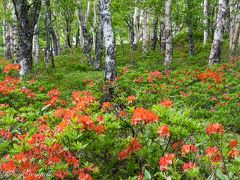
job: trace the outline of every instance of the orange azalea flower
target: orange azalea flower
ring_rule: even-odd
[[[104,102],[102,105],[102,111],[104,112],[106,112],[113,107],[111,105],[110,102]]]
[[[103,124],[104,122],[104,117],[103,116],[99,116],[98,115],[97,120],[99,124]]]
[[[162,73],[156,70],[157,71],[150,72],[149,75],[151,78],[155,78],[162,79],[163,77]]]
[[[222,157],[217,147],[215,146],[216,147],[211,148],[213,147],[208,147],[206,150],[206,154],[210,159],[211,157],[211,161],[214,162],[220,162],[222,159]]]
[[[49,93],[47,93],[49,97],[53,98],[54,97],[58,97],[62,94],[61,93],[58,89],[54,89],[50,91],[47,92]]]
[[[68,176],[68,172],[60,170],[59,170],[55,173],[55,177],[60,179],[63,180],[64,178]]]
[[[94,129],[94,131],[98,134],[103,134],[105,130],[105,127],[103,126],[96,126]]]
[[[13,160],[11,160],[7,162],[2,164],[0,168],[3,172],[10,173],[14,172],[16,168],[16,165]]]
[[[129,104],[134,102],[132,101],[135,101],[136,97],[132,95],[133,96],[128,96],[127,100]]]
[[[168,125],[164,125],[160,127],[159,126],[158,133],[161,138],[162,137],[170,137],[170,131]]]
[[[235,149],[232,149],[229,153],[228,157],[231,158],[235,158],[239,157],[239,151]]]
[[[130,145],[125,149],[120,152],[119,152],[117,156],[119,160],[123,160],[128,158],[131,154],[139,150],[141,150],[142,146],[137,139],[138,138],[133,138],[131,141]]]
[[[13,70],[18,71],[20,70],[20,65],[18,64],[10,64],[6,65],[3,72],[8,74],[10,72]]]
[[[188,162],[190,163],[184,163],[182,167],[184,172],[188,172],[186,171],[196,168],[196,164],[192,162]]]
[[[14,156],[15,160],[17,160],[19,162],[25,162],[27,159],[24,153],[25,152],[22,152]]]
[[[209,135],[214,134],[223,134],[225,130],[224,131],[224,127],[220,124],[218,123],[214,124],[210,124],[206,129],[206,133]]]
[[[162,106],[164,106],[170,108],[173,106],[173,102],[171,100],[167,99],[160,102],[161,107]]]
[[[152,112],[143,108],[136,108],[134,111],[131,121],[132,124],[135,125],[136,125],[142,122],[142,121],[146,123],[150,123],[157,122],[158,120],[158,116],[156,115]]]
[[[183,145],[182,148],[182,156],[184,157],[187,156],[185,155],[189,153],[193,153],[197,152],[198,149],[194,146],[196,145],[189,144],[191,145]]]
[[[229,146],[232,148],[237,148],[238,146],[238,140],[236,139],[237,140],[233,140],[229,142]]]
[[[160,158],[159,163],[161,172],[162,171],[164,171],[168,169],[168,166],[172,164],[173,162],[173,158],[176,156],[173,154],[166,154],[165,156]]]

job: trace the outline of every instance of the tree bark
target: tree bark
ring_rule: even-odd
[[[147,52],[148,50],[148,36],[149,38],[148,31],[148,14],[146,10],[143,10],[143,15],[142,17],[143,21],[142,26],[143,42],[143,52]]]
[[[189,43],[189,53],[191,56],[194,55],[195,51],[194,38],[193,30],[192,15],[193,17],[192,11],[192,7],[191,0],[186,0],[187,8],[187,24],[188,28],[187,28]]]
[[[34,59],[34,63],[36,66],[39,62],[40,47],[39,46],[39,20],[36,25],[34,30],[33,45],[33,51]]]
[[[16,17],[18,22],[17,23],[17,28],[19,37],[19,41],[20,59],[20,66],[21,64],[20,75],[21,77],[25,75],[31,71],[32,67],[32,45],[34,30],[34,28],[38,20],[39,15],[41,7],[41,0],[35,0],[31,3],[31,7],[27,0],[12,0],[14,5]]]
[[[229,44],[230,42],[229,47],[231,51],[233,48],[233,39],[235,28],[235,16],[236,18],[235,13],[235,9],[234,11],[235,4],[235,0],[229,0],[229,4],[230,18],[230,24],[229,39],[230,40]]]
[[[137,45],[139,38],[139,25],[140,17],[139,8],[137,7],[135,7],[134,10],[133,24],[134,34],[133,49],[135,51],[137,49]]]
[[[97,0],[94,0],[93,11],[94,15],[93,16],[93,23],[92,30],[93,44],[93,51],[95,51],[96,45],[96,38],[97,34],[96,30],[97,26],[96,28],[97,24]]]
[[[208,0],[204,0],[204,13],[203,11],[204,17],[204,21],[203,19],[204,27],[204,37],[203,44],[205,45],[207,42],[209,38],[209,19],[208,21],[209,13],[209,2]]]
[[[165,5],[165,28],[164,35],[166,39],[166,45],[165,60],[164,64],[166,65],[170,65],[172,63],[173,55],[173,37],[172,32],[171,15],[171,0],[166,0]]]
[[[155,51],[156,49],[156,47],[158,39],[158,18],[159,17],[155,16],[153,26],[153,31],[152,46],[152,50]]]
[[[166,40],[164,31],[165,29],[165,24],[164,20],[161,20],[160,25],[160,32],[159,39],[160,51],[163,52],[165,51],[166,47]]]
[[[236,56],[237,52],[238,45],[239,41],[240,29],[240,12],[238,12],[236,19],[236,24],[235,26],[233,35],[232,40],[231,52],[231,56]]]
[[[103,21],[101,13],[102,12],[100,4],[98,6],[99,17],[98,15],[99,22],[98,25],[98,29],[96,34],[95,51],[95,56],[93,64],[93,67],[98,70],[100,70],[102,65],[103,46]]]
[[[55,27],[56,29],[55,30],[56,34],[55,32],[56,36],[56,40],[57,50],[58,54],[55,54],[55,56],[60,56],[61,54],[62,48],[61,50],[60,38],[58,24],[57,19],[56,19],[55,23]],[[56,16],[54,11],[53,10],[53,14],[55,18],[56,18]]]
[[[78,16],[80,23],[81,28],[83,37],[83,51],[85,54],[87,58],[88,62],[88,63],[92,65],[93,64],[91,55],[92,45],[92,38],[90,34],[88,33],[87,24],[88,15],[87,15],[89,12],[90,5],[89,4],[91,3],[88,3],[88,8],[86,16],[85,17],[81,6],[81,0],[79,3],[80,5],[79,9]],[[90,2],[89,0],[88,2]]]
[[[51,11],[50,0],[45,0],[46,10],[45,24],[46,32],[46,42],[45,55],[45,59],[46,63],[48,63],[50,58],[51,66],[53,68],[55,68],[54,58],[54,54],[55,53],[58,54],[58,52],[56,52],[58,50],[57,45],[56,36],[52,26],[52,21],[51,17],[52,15]],[[54,44],[54,50],[53,49],[52,44]],[[55,52],[53,53],[53,50]],[[53,42],[55,43],[52,43]]]
[[[104,71],[104,77],[106,81],[111,81],[115,80],[117,74],[116,71],[116,46],[113,29],[112,26],[112,22],[110,8],[110,0],[99,0],[99,3],[101,11],[100,13],[102,17],[101,17],[103,20],[103,32],[105,44],[106,54],[105,66]]]
[[[216,21],[216,26],[214,34],[214,38],[213,41],[210,55],[209,60],[209,65],[215,64],[216,63],[220,63],[221,61],[220,56],[221,58],[221,53],[223,37],[224,27],[224,21],[226,16],[227,6],[226,0],[219,0],[218,11],[218,13]]]
[[[3,17],[3,34],[4,50],[4,56],[6,60],[10,60],[12,59],[11,50],[11,28],[10,24],[7,19],[6,15],[9,11],[10,9],[9,5],[9,1],[8,0],[4,0],[3,2],[4,12],[5,17]]]

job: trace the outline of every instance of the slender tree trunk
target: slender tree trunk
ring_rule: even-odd
[[[207,42],[209,38],[209,19],[208,21],[209,15],[209,2],[208,0],[204,0],[204,21],[203,19],[204,27],[204,37],[203,44],[205,45]]]
[[[95,56],[93,64],[93,67],[98,70],[100,70],[102,65],[103,46],[103,21],[101,13],[100,15],[101,11],[101,8],[99,4],[98,9],[99,14],[98,18],[99,20],[98,27],[96,35],[95,50]]]
[[[95,51],[96,45],[96,33],[97,19],[97,0],[94,0],[93,11],[94,15],[93,16],[93,25],[92,30],[93,44],[93,51]]]
[[[148,15],[146,10],[143,10],[143,18],[142,16],[143,22],[142,26],[143,42],[143,52],[147,52],[148,50]]]
[[[6,60],[10,60],[12,59],[11,52],[11,28],[7,22],[6,19],[3,19],[3,28],[4,32],[3,30],[4,48],[4,55]]]
[[[30,6],[27,0],[13,0],[13,2],[18,23],[17,24],[17,28],[19,36],[19,40],[20,58],[21,56],[20,63],[21,67],[20,71],[20,75],[21,77],[25,75],[31,71],[32,67],[32,44],[33,40],[34,28],[38,20],[39,15],[41,7],[41,0],[35,0],[33,4]]]
[[[236,56],[237,52],[238,45],[239,43],[240,27],[240,12],[238,12],[236,19],[236,24],[234,29],[234,33],[232,39],[231,54],[231,56]]]
[[[80,6],[79,8],[78,17],[80,22],[83,38],[83,51],[85,54],[87,58],[88,62],[88,63],[92,65],[93,64],[91,55],[92,45],[92,39],[91,35],[89,35],[87,27],[87,20],[85,19],[88,19],[88,15],[87,14],[90,12],[87,12],[87,13],[85,17],[84,18],[84,14],[81,6],[81,1],[79,2]],[[87,11],[90,11],[89,9],[90,7],[89,3],[88,3],[88,7]],[[89,2],[91,1],[87,1]]]
[[[34,59],[34,63],[36,66],[39,62],[40,47],[39,46],[39,19],[35,27],[33,41],[33,51]]]
[[[166,50],[166,44],[165,31],[164,33],[165,29],[165,24],[164,20],[161,20],[160,25],[160,33],[159,37],[160,35],[159,39],[160,47],[160,51],[163,52]]]
[[[45,54],[46,62],[48,63],[50,58],[52,68],[55,68],[54,57],[52,45],[53,38],[55,43],[54,51],[56,50],[57,52],[56,36],[54,30],[53,32],[52,23],[51,16],[52,16],[50,4],[50,0],[45,0],[46,10],[45,24],[46,32],[46,45]]]
[[[100,13],[102,17],[101,17],[103,20],[103,32],[105,44],[106,54],[105,66],[104,71],[104,77],[106,81],[110,81],[115,80],[117,74],[116,71],[116,46],[112,24],[110,8],[110,0],[99,0],[99,3],[101,11]]]
[[[165,28],[164,35],[166,39],[166,46],[165,59],[165,63],[163,64],[167,65],[170,65],[172,63],[173,55],[173,37],[172,32],[171,15],[171,0],[166,0],[165,5]]]
[[[158,39],[158,18],[159,17],[155,16],[153,26],[153,31],[152,46],[152,50],[155,51],[156,49],[156,47]]]
[[[57,51],[59,53],[54,55],[56,56],[60,56],[61,54],[62,48],[61,50],[60,38],[58,24],[57,19],[56,19],[55,24],[56,30],[55,28],[56,36],[56,41]],[[55,13],[54,12],[55,19],[56,17]]]
[[[230,24],[229,39],[230,40],[229,44],[230,42],[229,46],[230,50],[233,49],[233,39],[235,28],[235,16],[236,18],[235,13],[235,9],[234,11],[235,4],[235,0],[229,0],[229,4],[230,18]]]
[[[224,21],[226,16],[227,6],[226,0],[219,0],[218,13],[216,21],[216,26],[214,34],[214,38],[213,41],[210,55],[209,60],[209,64],[211,65],[216,63],[220,63],[221,62],[220,57],[221,57],[221,53],[223,37],[224,25]]]
[[[133,22],[133,26],[134,32],[133,30],[134,35],[133,48],[134,52],[137,48],[137,44],[139,39],[139,25],[140,17],[139,8],[137,7],[135,7],[134,12]]]
[[[192,0],[186,0],[187,8],[187,24],[188,28],[187,28],[189,43],[189,53],[191,56],[194,55],[195,51],[194,38],[193,30],[192,15],[193,17],[192,10],[192,5],[191,3],[193,2],[189,2]]]
[[[73,47],[72,46],[71,34],[72,30],[70,21],[68,19],[64,19],[66,20],[66,37],[68,49],[69,48]]]
[[[8,22],[6,17],[4,17],[3,20],[3,33],[4,49],[4,55],[6,60],[10,60],[12,59],[11,52],[11,27],[9,23]],[[8,0],[5,0],[3,3],[5,16],[9,11],[9,9],[10,9]]]
[[[75,47],[77,48],[79,44],[80,40],[79,38],[80,34],[80,28],[78,27],[76,35],[76,42]]]

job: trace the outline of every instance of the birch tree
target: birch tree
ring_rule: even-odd
[[[39,62],[40,49],[39,40],[39,20],[36,25],[34,30],[33,45],[33,51],[34,59],[34,63],[36,66]]]
[[[86,10],[86,14],[84,17],[84,12],[82,7],[81,5],[82,1],[80,0],[79,1],[79,9],[78,16],[80,24],[82,36],[83,38],[83,51],[85,54],[87,58],[89,64],[92,64],[91,52],[92,46],[92,42],[93,40],[91,35],[89,34],[87,26],[89,14],[90,12],[90,1],[88,1],[87,12]]]
[[[4,11],[5,15],[4,13],[3,24],[3,33],[4,49],[4,56],[6,60],[10,60],[12,59],[11,50],[11,26],[8,20],[8,19],[7,15],[10,9],[10,5],[8,0],[4,0],[3,3]]]
[[[20,72],[20,76],[23,76],[30,72],[32,68],[32,46],[34,31],[35,26],[38,20],[39,15],[41,7],[41,0],[33,0],[31,3],[27,0],[12,0],[14,5],[15,12],[17,20],[17,29],[19,37],[19,41],[20,59],[20,63],[21,67]]]
[[[104,76],[105,80],[110,81],[115,80],[117,74],[116,71],[116,46],[113,29],[112,26],[112,21],[111,17],[110,6],[111,0],[98,0],[101,11],[100,10],[101,17],[103,20],[103,28],[104,42],[106,51],[106,55],[104,72]]]
[[[98,27],[96,35],[95,44],[95,56],[93,64],[93,66],[95,69],[100,70],[101,68],[102,63],[103,47],[103,19],[101,13],[102,12],[101,8],[101,4],[98,4]]]
[[[238,12],[236,16],[235,24],[232,36],[230,51],[231,51],[231,56],[235,56],[236,55],[239,42],[240,28],[240,1],[238,4],[238,8],[237,10]]]
[[[170,65],[172,63],[173,55],[173,37],[172,32],[171,15],[171,2],[172,4],[171,0],[166,0],[165,3],[165,27],[164,34],[166,41],[166,45],[165,60],[164,64],[166,65]]]
[[[143,52],[147,52],[148,48],[147,50],[148,46],[147,48],[148,44],[148,36],[149,38],[148,31],[149,33],[148,26],[148,14],[146,9],[144,9],[142,15],[142,22],[143,20],[142,25],[142,33],[143,37],[142,35],[143,45]]]
[[[218,12],[216,21],[216,25],[214,33],[214,36],[212,44],[211,49],[209,60],[209,65],[216,64],[214,63],[219,63],[221,62],[220,58],[221,56],[222,44],[223,40],[224,24],[225,19],[226,15],[227,8],[227,4],[226,0],[219,0],[218,8]]]
[[[204,26],[204,37],[203,44],[205,45],[207,42],[209,38],[209,22],[208,18],[209,14],[209,2],[208,0],[204,0],[204,10],[203,12],[204,18],[203,22]]]

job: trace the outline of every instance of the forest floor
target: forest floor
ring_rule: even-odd
[[[46,68],[43,62],[32,72],[30,80],[19,82],[14,72],[10,72],[11,78],[4,73],[0,74],[0,132],[0,158],[1,170],[6,173],[0,176],[7,177],[20,175],[27,177],[31,174],[24,170],[30,169],[32,175],[63,177],[68,176],[73,179],[78,175],[86,176],[90,174],[95,178],[137,178],[139,174],[149,179],[168,177],[207,178],[211,176],[224,177],[239,177],[239,169],[240,161],[238,155],[230,157],[232,150],[238,150],[240,146],[229,147],[229,140],[240,140],[240,63],[238,57],[234,63],[229,63],[228,47],[224,46],[222,56],[223,64],[208,68],[209,45],[203,47],[200,42],[196,44],[196,56],[188,56],[188,45],[185,40],[178,38],[175,43],[174,60],[171,70],[166,71],[163,64],[164,56],[158,50],[143,54],[140,50],[132,56],[128,46],[118,47],[117,56],[118,79],[110,85],[105,85],[103,78],[103,71],[95,71],[89,67],[84,56],[79,49],[64,50],[63,55],[55,58],[56,69]],[[168,153],[174,152],[177,156],[176,165],[181,166],[190,161],[195,163],[195,167],[188,167],[187,169],[198,169],[186,175],[185,170],[175,166],[166,172],[161,164],[159,169],[159,159]],[[201,159],[193,156],[183,156],[184,149],[178,154],[172,145],[180,142],[187,144],[194,144],[198,150],[191,152],[206,157]],[[220,150],[223,163],[206,169],[212,163],[207,160],[206,148],[217,146],[216,156]],[[108,86],[114,87],[113,99],[109,102],[103,102]],[[1,73],[7,63],[1,59],[0,67]],[[166,125],[170,128],[164,133],[158,129]],[[131,58],[136,59],[136,68],[132,65]],[[25,163],[29,162],[29,168]]]

